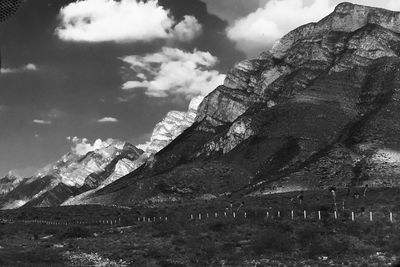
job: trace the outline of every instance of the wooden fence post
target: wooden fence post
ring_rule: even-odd
[[[295,211],[291,210],[291,219],[294,220],[294,212]]]
[[[321,220],[321,211],[318,211],[318,219]]]
[[[307,219],[307,214],[306,210],[303,211],[304,217],[304,219]]]
[[[372,223],[373,219],[373,215],[371,211],[370,211],[369,215],[370,213],[370,220]]]
[[[393,220],[393,214],[394,213],[390,212],[390,221],[392,224]]]
[[[338,216],[337,215],[337,211],[335,209],[334,214],[335,219],[336,221]]]
[[[355,219],[354,212],[352,212],[351,215],[352,221],[356,220]]]

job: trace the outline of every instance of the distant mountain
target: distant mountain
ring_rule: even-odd
[[[371,186],[400,186],[400,56],[400,13],[381,9],[344,3],[337,6],[333,13],[320,21],[302,26],[285,35],[269,52],[262,53],[258,58],[241,62],[235,65],[229,73],[224,83],[208,95],[199,106],[197,117],[193,125],[186,130],[155,155],[153,160],[149,161],[130,174],[99,190],[84,203],[127,204],[142,202],[153,203],[172,200],[200,198],[210,194],[217,196],[229,194],[263,194],[276,192],[327,188],[331,186],[344,187],[361,186],[367,184]]]
[[[90,199],[95,193],[106,185],[117,180],[119,178],[135,170],[138,166],[147,161],[151,163],[154,155],[165,147],[184,131],[192,125],[196,118],[197,114],[197,109],[204,97],[198,96],[191,100],[187,111],[172,111],[168,112],[161,122],[156,125],[152,133],[150,141],[143,145],[137,145],[145,151],[135,163],[133,167],[130,161],[119,161],[115,168],[114,172],[103,184],[96,188],[78,195],[67,200],[61,205],[77,205],[86,204],[88,199]]]
[[[11,171],[6,175],[6,176],[0,179],[0,196],[4,195],[11,191],[20,184],[23,180],[23,178]]]
[[[128,143],[117,140],[109,139],[105,141],[96,141],[97,149],[84,154],[79,151],[72,151],[62,157],[56,162],[47,166],[40,170],[32,177],[24,180],[9,193],[0,198],[1,207],[4,209],[14,208],[22,206],[54,206],[59,205],[71,197],[72,197],[95,188],[104,186],[127,174],[139,166],[135,161],[139,158],[143,151]]]

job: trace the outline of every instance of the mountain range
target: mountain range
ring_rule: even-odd
[[[302,26],[288,33],[277,42],[270,51],[261,53],[257,58],[237,63],[229,72],[223,83],[203,99],[195,99],[187,113],[171,112],[155,129],[149,143],[143,146],[144,152],[129,144],[113,140],[105,147],[82,156],[68,154],[33,177],[24,180],[16,188],[0,197],[0,203],[3,208],[68,204],[116,204],[157,203],[190,199],[205,199],[229,195],[233,196],[256,195],[290,191],[324,189],[332,186],[349,188],[358,186],[385,187],[399,186],[400,160],[400,35],[400,13],[343,2],[329,15],[320,21]]]

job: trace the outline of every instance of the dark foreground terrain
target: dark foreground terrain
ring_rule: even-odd
[[[0,226],[0,266],[7,266],[190,266],[395,266],[400,254],[400,189],[370,189],[363,197],[363,187],[351,191],[348,198],[347,189],[339,190],[336,197],[338,209],[338,219],[333,218],[333,198],[329,191],[304,192],[302,203],[298,197],[301,193],[297,192],[240,199],[227,198],[226,200],[179,203],[164,206],[130,207],[80,206],[3,211],[0,215],[5,220]],[[358,199],[353,198],[354,191],[362,196]],[[390,222],[390,211],[393,215],[393,222]],[[355,222],[350,218],[353,211]],[[48,225],[36,220],[45,220]],[[374,221],[370,221],[370,210]],[[304,220],[304,210],[308,212]],[[321,211],[321,221],[317,216]],[[293,209],[294,219],[290,218]],[[239,208],[243,200],[244,206]]]

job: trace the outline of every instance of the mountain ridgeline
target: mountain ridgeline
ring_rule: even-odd
[[[96,192],[85,203],[120,204],[150,203],[222,196],[233,193],[243,195],[326,188],[332,186],[342,187],[361,186],[365,184],[372,186],[398,186],[400,169],[400,13],[342,2],[331,14],[320,21],[302,26],[287,34],[268,52],[262,53],[258,58],[237,63],[230,71],[224,83],[208,95],[200,105],[195,123],[149,161],[131,173]]]

